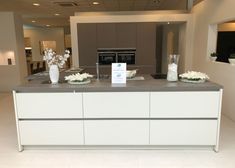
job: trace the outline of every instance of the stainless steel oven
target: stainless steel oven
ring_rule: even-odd
[[[104,65],[109,65],[113,63],[120,63],[135,64],[135,60],[136,50],[135,48],[102,48],[97,50],[97,59],[99,63],[99,64]]]

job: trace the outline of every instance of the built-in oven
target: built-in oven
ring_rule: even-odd
[[[121,52],[117,53],[118,62],[120,63],[135,64],[135,52]]]
[[[135,48],[102,48],[97,50],[97,59],[99,63],[99,64],[104,65],[109,65],[113,63],[120,63],[135,64],[135,60],[136,50]]]
[[[99,64],[106,65],[107,65],[117,62],[117,60],[116,53],[114,52],[99,52],[98,55],[98,60]]]

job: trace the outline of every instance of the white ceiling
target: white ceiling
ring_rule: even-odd
[[[28,25],[37,26],[44,26],[48,24],[54,27],[58,27],[65,26],[69,25],[69,16],[73,16],[74,12],[103,11],[130,11],[153,10],[187,10],[187,0],[0,0],[0,11],[12,11],[21,14],[23,18],[24,24]],[[67,7],[62,7],[54,2],[73,2],[77,4],[77,6]],[[32,3],[39,3],[41,6],[33,6]],[[91,4],[95,1],[100,3],[99,5],[95,5]],[[59,16],[55,16],[54,13],[59,13]],[[32,23],[32,19],[36,21],[35,23]]]

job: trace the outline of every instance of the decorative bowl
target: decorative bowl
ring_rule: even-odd
[[[133,70],[127,70],[126,73],[126,78],[134,78],[137,72],[137,69]]]

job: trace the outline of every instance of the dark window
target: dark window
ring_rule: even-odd
[[[218,32],[217,43],[217,50],[218,56],[216,61],[225,62],[229,62],[228,59],[230,54],[231,54],[235,53],[235,31],[230,31],[232,32]]]

